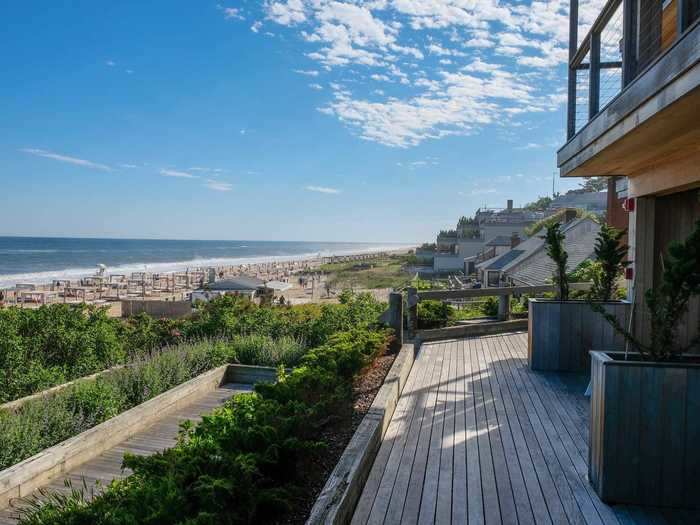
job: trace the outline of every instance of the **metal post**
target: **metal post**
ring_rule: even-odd
[[[590,52],[589,88],[589,119],[591,119],[599,112],[600,90],[600,33],[594,30],[591,35]]]
[[[622,77],[622,82],[623,88],[629,84],[634,78],[636,74],[636,64],[637,58],[636,54],[637,40],[637,12],[638,0],[623,0],[623,49],[622,56],[623,60]]]
[[[689,24],[689,5],[687,0],[676,0],[677,14],[677,33],[676,37],[678,40]]]
[[[395,345],[399,350],[403,342],[403,294],[396,292],[391,292],[389,295],[389,326],[394,330],[395,340]]]
[[[570,0],[569,33],[569,55],[568,78],[568,94],[567,117],[567,141],[575,135],[576,123],[576,94],[577,70],[570,65],[576,53],[578,44],[578,0]]]

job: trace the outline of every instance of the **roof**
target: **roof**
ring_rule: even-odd
[[[501,257],[491,263],[486,269],[489,270],[500,270],[514,260],[524,253],[524,250],[514,249],[507,252]]]
[[[570,271],[577,267],[584,261],[593,257],[596,238],[600,229],[599,225],[589,218],[582,218],[571,222],[566,228],[562,230],[565,234],[564,248],[568,254],[568,267]],[[556,265],[547,254],[542,240],[542,249],[533,251],[528,258],[519,260],[517,265],[512,265],[507,274],[519,284],[532,285],[544,284],[551,280]]]
[[[480,268],[489,269],[495,269],[506,270],[511,267],[519,261],[526,258],[536,250],[542,247],[544,243],[542,238],[536,236],[528,239],[522,242],[514,249],[487,260],[478,265]],[[515,255],[508,255],[515,251]],[[500,259],[504,259],[502,263]]]
[[[513,239],[509,236],[500,235],[495,237],[486,243],[486,246],[506,246],[510,247]]]
[[[233,290],[256,290],[265,285],[264,281],[253,277],[243,276],[239,276],[230,278],[214,282],[209,285],[209,289],[222,291]]]
[[[573,207],[591,209],[607,209],[607,191],[600,192],[566,193],[555,198],[550,205],[550,208],[555,209]]]

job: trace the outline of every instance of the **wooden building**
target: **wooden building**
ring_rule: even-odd
[[[629,289],[630,299],[635,301],[635,332],[644,339],[649,323],[647,310],[642,304],[644,291],[659,282],[663,255],[671,241],[685,239],[700,218],[700,3],[696,0],[608,0],[590,30],[578,45],[578,0],[571,0],[567,143],[558,151],[558,165],[562,177],[583,177],[594,176],[627,177],[626,206],[628,213],[630,256],[632,272]],[[681,342],[687,342],[698,333],[700,322],[700,300],[695,299],[681,329]]]

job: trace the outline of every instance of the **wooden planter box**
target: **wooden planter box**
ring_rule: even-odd
[[[590,372],[589,352],[593,349],[604,351],[625,349],[625,341],[599,313],[594,312],[586,301],[574,300],[566,302],[542,299],[530,299],[528,310],[528,362],[531,369],[543,371],[572,372]],[[615,316],[622,326],[627,326],[631,304],[626,301],[612,301],[602,303],[607,311]]]
[[[664,363],[625,360],[622,352],[591,352],[592,397],[591,405],[589,459],[589,479],[601,499],[606,502],[689,508],[700,508],[697,490],[700,477],[700,360],[697,356],[684,362]],[[629,354],[638,360],[638,354]]]

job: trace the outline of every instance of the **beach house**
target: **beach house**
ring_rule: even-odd
[[[700,215],[700,14],[700,3],[694,0],[638,1],[608,0],[589,31],[579,42],[578,1],[572,0],[570,22],[567,142],[558,152],[558,164],[561,177],[610,176],[610,188],[615,190],[611,205],[615,211],[614,221],[629,228],[629,258],[631,264],[627,272],[629,299],[636,303],[635,334],[643,340],[647,335],[649,319],[643,304],[643,292],[658,285],[662,270],[662,255],[666,254],[670,242],[686,239]],[[683,340],[690,341],[700,330],[700,300],[695,298],[682,328]],[[625,218],[614,205],[621,197],[624,201]]]

